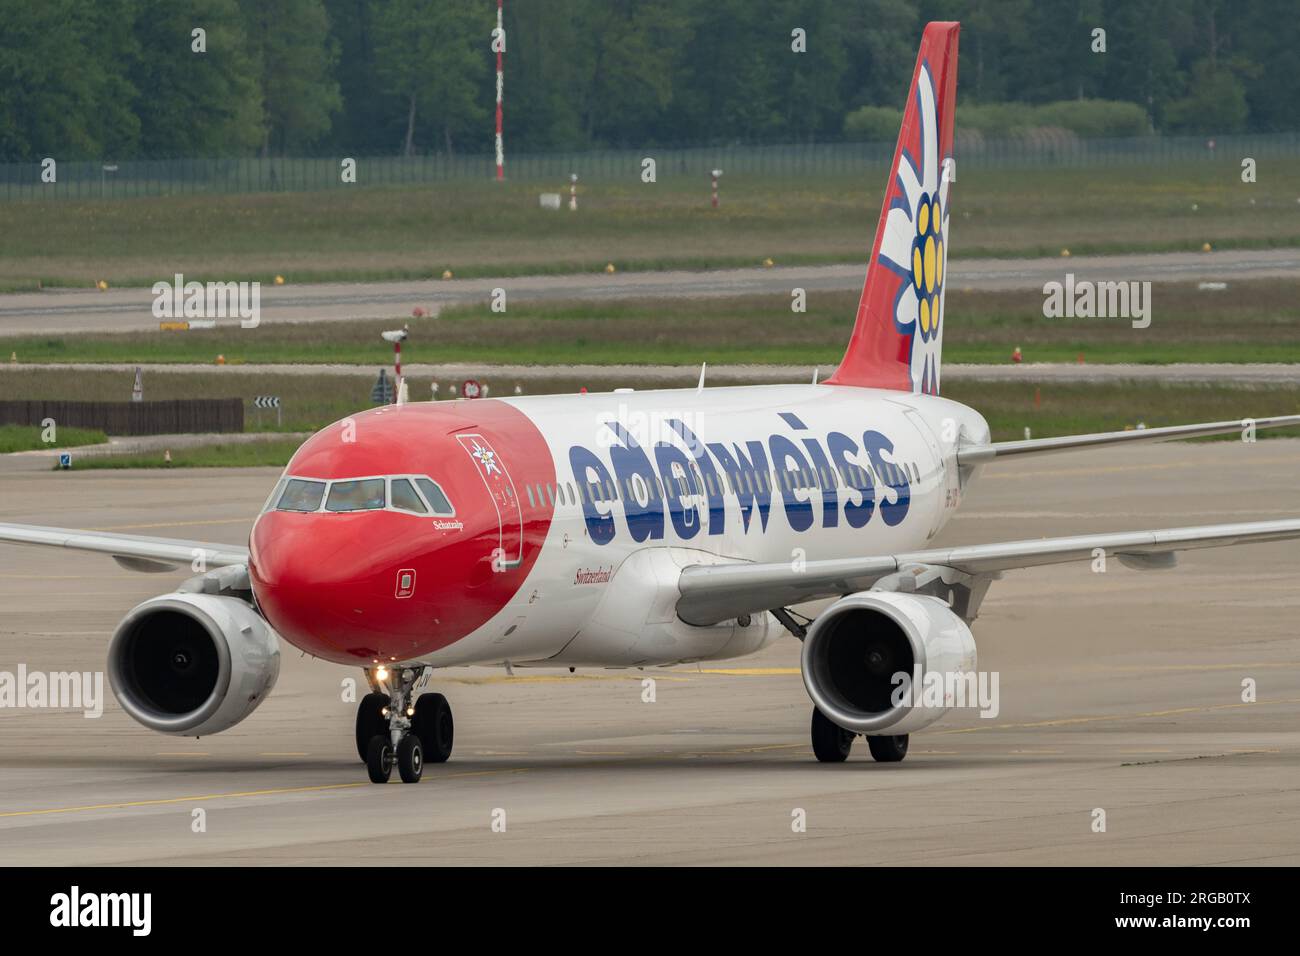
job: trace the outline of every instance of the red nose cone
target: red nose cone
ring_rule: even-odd
[[[263,613],[285,639],[314,655],[337,661],[406,659],[414,655],[436,635],[437,611],[425,597],[433,597],[433,581],[419,581],[408,551],[414,519],[408,516],[382,511],[351,514],[300,514],[273,511],[259,517],[252,536],[250,568],[255,593]],[[422,596],[418,586],[428,584]]]
[[[386,509],[344,512],[270,510],[260,516],[251,535],[249,571],[254,593],[263,614],[282,637],[309,654],[341,663],[420,660],[476,632],[514,600],[537,559],[550,524],[553,505],[532,490],[555,481],[550,450],[532,422],[514,407],[495,400],[473,402],[474,420],[466,419],[462,402],[390,407],[360,414],[316,434],[300,448],[287,468],[286,475],[325,482],[380,476],[428,476],[443,490],[454,515]]]

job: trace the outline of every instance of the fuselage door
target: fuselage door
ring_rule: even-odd
[[[481,433],[457,434],[456,439],[469,455],[486,487],[496,510],[500,536],[498,552],[494,557],[499,568],[515,567],[522,561],[523,539],[523,521],[522,510],[515,484],[504,461],[490,442]]]

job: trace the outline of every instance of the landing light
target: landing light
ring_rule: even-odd
[[[387,667],[380,665],[375,672],[375,676],[378,681],[386,681],[389,677],[389,672]]]

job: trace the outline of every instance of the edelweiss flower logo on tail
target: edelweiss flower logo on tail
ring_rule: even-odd
[[[959,26],[956,22],[931,22],[925,28],[907,96],[903,118],[868,259],[867,271],[850,339],[843,359],[827,384],[938,394],[940,387],[950,190],[955,168],[952,164]]]
[[[950,179],[939,157],[939,135],[933,79],[928,63],[922,63],[916,89],[919,124],[920,168],[909,150],[903,150],[897,173],[899,192],[889,210],[879,254],[879,263],[902,277],[895,302],[894,322],[898,333],[910,337],[910,373],[913,390],[937,395],[939,386],[948,223],[948,196]]]

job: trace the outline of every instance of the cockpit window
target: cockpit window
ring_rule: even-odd
[[[435,514],[449,515],[454,514],[454,510],[439,486],[430,479],[418,476],[415,480]]]
[[[277,510],[301,512],[313,512],[319,509],[326,487],[324,482],[295,479],[288,479],[276,505]]]
[[[383,509],[386,503],[385,480],[380,478],[333,482],[331,486],[326,505],[326,510],[332,512],[346,512]]]
[[[285,487],[289,479],[282,477],[277,483],[264,504],[262,511],[265,512],[271,510],[276,507],[283,493]]]
[[[421,514],[427,513],[427,509],[408,479],[402,478],[392,478],[391,483],[391,503],[393,508]]]

